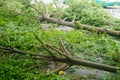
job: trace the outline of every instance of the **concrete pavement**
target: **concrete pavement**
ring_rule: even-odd
[[[120,7],[118,8],[105,8],[104,10],[108,12],[109,14],[118,19],[120,19]]]

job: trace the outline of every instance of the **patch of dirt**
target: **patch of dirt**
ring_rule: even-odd
[[[75,30],[73,28],[68,26],[63,26],[61,25],[59,26],[51,29],[57,30],[68,31]],[[45,30],[50,30],[51,28],[51,24],[41,24],[42,28]]]

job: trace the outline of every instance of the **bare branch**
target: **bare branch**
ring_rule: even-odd
[[[44,14],[41,8],[40,11],[34,6],[27,2],[23,0],[23,2],[30,6],[41,15],[44,16]]]
[[[50,16],[49,11],[47,5],[46,7],[46,15],[49,16]]]
[[[60,72],[58,71],[62,70],[65,70],[70,68],[71,66],[69,64],[65,64],[59,67],[50,73]]]
[[[64,21],[69,17],[66,17],[62,20]]]
[[[46,16],[50,16],[49,13],[48,7],[43,1],[43,6],[44,4],[46,12]]]
[[[4,52],[5,53],[16,53],[24,55],[27,53],[30,53],[28,54],[32,57],[37,56],[40,58],[38,59],[43,58],[49,58],[49,56],[46,56],[41,53],[42,54],[39,53],[35,54],[37,53],[29,52],[25,51],[14,48],[12,50],[10,47],[6,47],[0,46],[0,51]]]
[[[54,47],[48,44],[47,45],[48,47],[57,52],[61,55],[65,56],[66,58],[71,59],[71,57],[65,53]]]
[[[42,11],[42,7],[37,0],[34,1],[36,2],[41,13],[44,14],[43,9]]]
[[[59,38],[61,37],[57,37],[59,45],[63,51],[64,52],[70,56],[72,56],[70,54],[65,47],[61,39]]]
[[[54,3],[58,11],[58,20],[61,20],[60,9],[56,3],[55,0],[54,1]]]
[[[0,46],[0,49],[9,50],[11,49],[9,48],[5,48],[7,47]]]
[[[44,48],[46,48],[46,46],[38,35],[34,32],[33,33],[35,36],[37,38]]]
[[[107,21],[104,17],[103,19],[104,21],[108,23],[106,24],[112,25],[112,26],[116,24],[112,22],[108,20]]]
[[[0,52],[9,53],[12,51],[0,49]]]
[[[55,57],[55,56],[52,51],[47,48],[46,45],[47,44],[44,44],[40,37],[34,32],[33,33],[35,36],[39,41],[42,45],[51,55]]]
[[[76,17],[75,15],[72,21],[74,24]]]

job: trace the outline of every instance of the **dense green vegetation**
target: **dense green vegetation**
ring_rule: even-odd
[[[119,20],[115,19],[110,15],[99,5],[93,2],[92,3],[87,0],[83,0],[85,1],[76,1],[76,4],[74,1],[70,1],[69,4],[69,8],[65,11],[63,13],[62,17],[67,17],[68,19],[66,20],[71,21],[72,21],[72,20],[75,16],[75,21],[79,21],[79,23],[86,24],[93,26],[99,27],[103,27],[106,28],[104,27],[115,29],[120,29],[119,27],[120,23],[119,25]],[[112,25],[110,24],[116,24],[114,25],[110,26]]]
[[[42,29],[41,24],[37,19],[36,15],[37,15],[35,11],[29,6],[18,0],[8,0],[4,1],[0,1],[0,46],[11,46],[21,50],[37,53],[41,52],[47,55],[49,54],[41,47],[41,45],[36,39],[32,32],[33,31],[37,33],[42,39],[43,41],[51,44],[55,46],[58,46],[56,38],[58,35],[62,39],[66,47],[71,53],[75,58],[92,61],[94,62],[98,62],[110,65],[119,67],[120,65],[120,39],[115,37],[110,36],[106,34],[103,34],[81,30],[63,31],[58,31],[50,29],[49,31],[46,31]],[[86,76],[71,76],[64,74],[65,75],[60,75],[53,73],[49,74],[50,72],[48,65],[49,64],[44,61],[46,60],[35,60],[31,59],[28,52],[25,56],[20,55],[16,53],[13,54],[9,53],[3,53],[1,50],[0,55],[0,80],[60,80],[85,79],[89,80],[89,77],[85,75]],[[114,19],[105,12],[101,12],[101,8],[95,4],[86,3],[81,1],[80,5],[76,4],[76,3],[70,6],[73,6],[67,10],[66,13],[63,13],[63,17],[68,16],[70,21],[72,20],[75,15],[76,17],[76,21],[80,21],[82,23],[96,26],[100,27],[102,26],[106,26],[110,25],[106,23],[102,20],[104,16],[104,18],[113,22],[119,22],[119,20]],[[107,72],[105,77],[99,78],[102,80],[118,80],[120,79],[119,75],[119,71],[118,70],[118,74],[114,76],[111,76],[111,73]],[[98,58],[102,59],[102,62],[96,60],[100,59]],[[119,30],[118,25],[120,24],[115,25]],[[6,42],[6,38],[7,40],[9,42]],[[91,7],[86,7],[89,6]]]

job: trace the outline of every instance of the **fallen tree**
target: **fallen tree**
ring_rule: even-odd
[[[30,56],[35,59],[40,59],[42,58],[46,60],[56,61],[59,62],[66,63],[66,65],[63,65],[65,66],[59,68],[54,71],[55,72],[61,69],[61,68],[65,68],[65,67],[67,68],[73,65],[79,65],[93,68],[107,71],[116,73],[118,69],[118,67],[111,66],[107,65],[94,62],[92,62],[84,60],[74,58],[68,51],[65,47],[61,39],[58,37],[58,43],[60,47],[60,49],[59,49],[54,46],[47,44],[43,43],[42,39],[35,33],[34,34],[36,38],[42,45],[45,50],[48,51],[49,55],[43,55],[42,53],[40,54],[41,53],[28,52],[17,49],[11,46],[9,47],[0,46],[0,51],[6,53],[16,53],[24,55],[27,53],[29,53]],[[4,40],[7,41],[8,45],[9,43],[7,40],[7,39]]]
[[[76,24],[78,28],[90,31],[93,31],[101,33],[106,33],[112,36],[115,36],[120,37],[120,31],[113,30],[107,29],[103,29],[98,27],[88,26],[90,25],[80,24],[78,25],[74,22],[70,22],[56,19],[49,17],[45,15],[41,17],[44,18],[42,19],[49,21],[53,23],[58,23],[56,24],[68,26],[75,27]]]
[[[10,42],[10,44],[8,42],[8,44],[1,38],[3,38],[0,33],[1,39],[0,38],[1,45],[0,53],[1,59],[1,71],[2,75],[7,74],[4,77],[9,74],[8,78],[12,76],[11,75],[12,74],[16,74],[16,70],[19,73],[21,68],[24,64],[23,62],[27,60],[28,61],[27,57],[26,59],[26,54],[31,56],[31,58],[34,58],[29,60],[30,64],[27,63],[29,66],[23,68],[26,69],[24,73],[31,72],[32,72],[30,68],[32,66],[33,69],[37,69],[35,68],[38,67],[40,68],[34,71],[34,72],[38,74],[39,77],[42,69],[43,70],[44,70],[46,74],[48,70],[47,68],[46,71],[44,67],[44,69],[41,68],[45,65],[41,65],[41,61],[43,64],[47,64],[44,61],[44,60],[50,64],[50,61],[58,65],[60,67],[58,67],[54,70],[51,69],[53,73],[54,72],[59,72],[61,70],[67,69],[73,65],[80,65],[80,66],[84,64],[88,64],[89,63],[92,65],[93,64],[88,61],[87,62],[84,60],[82,60],[82,55],[80,56],[81,58],[78,58],[78,59],[73,56],[70,57],[74,59],[74,60],[69,60],[64,56],[63,56],[57,52],[48,47],[47,44],[44,43],[47,48],[47,49],[51,50],[49,52],[49,54],[45,55],[45,54],[38,51],[42,51],[41,50],[46,53],[45,49],[44,51],[42,46],[37,46],[38,44],[38,42],[34,39],[34,37],[30,32],[30,36],[28,29],[27,32],[22,30],[21,29],[21,28],[16,31],[17,30],[13,30],[12,33],[8,29],[9,26],[6,28],[7,30],[2,29],[2,32]],[[49,31],[47,37],[42,31],[37,28],[39,30],[34,30],[40,34],[43,40],[43,41],[48,40],[55,39],[54,38],[54,36],[50,37],[49,36]],[[71,33],[70,31],[70,34],[68,38],[67,43],[67,44],[71,43],[70,44],[71,45],[66,45],[66,38],[67,36],[64,37],[64,34],[61,35],[64,40],[65,46],[66,46],[68,50],[70,49],[74,51],[72,48],[68,48],[70,46],[71,46],[75,47],[71,44],[72,41],[69,42],[70,37],[72,38]],[[97,56],[96,55],[93,51],[93,56],[88,57],[93,60],[96,60]],[[114,72],[116,72],[117,67],[110,67],[108,71],[112,69],[113,70],[115,70]],[[78,35],[79,37],[85,36],[89,36],[84,33],[81,34],[84,34],[80,36],[81,35],[77,33]],[[11,69],[11,66],[8,65],[13,63],[12,71],[10,70],[9,69]],[[64,52],[64,49],[61,47],[59,50],[63,52]],[[75,62],[74,64],[74,61],[76,59],[82,62]],[[91,51],[87,50],[89,55],[91,53],[92,53]],[[7,69],[11,73],[5,74],[7,73],[6,72]],[[19,67],[16,69],[15,70],[15,65],[20,67]],[[87,58],[88,59],[87,55],[85,53],[85,58]],[[109,62],[108,59],[107,57],[107,59],[103,57],[103,58]],[[33,64],[30,63],[33,61],[35,61],[35,63]],[[54,48],[58,49],[53,44],[52,47],[54,46]],[[77,54],[78,56],[78,53],[82,53],[80,52],[76,53],[77,52],[73,52]],[[78,38],[78,40],[82,42],[82,40]],[[4,66],[8,66],[8,68],[4,68]],[[39,49],[35,49],[36,47],[39,47]],[[82,49],[87,49],[83,47],[82,47]],[[28,51],[34,51],[32,52],[26,52]],[[70,55],[74,53],[70,52]],[[90,58],[91,57],[95,56],[94,58]],[[61,64],[66,64],[62,66],[61,65]],[[87,38],[85,39],[89,40],[89,38]],[[21,55],[16,55],[18,54],[23,54]],[[37,60],[32,60],[34,59],[39,59]],[[18,33],[19,30],[21,32],[19,33]],[[21,36],[23,37],[21,39],[20,35]],[[11,45],[9,44],[13,45],[14,46],[9,46]],[[82,54],[84,54],[84,51],[81,52],[83,52]],[[40,70],[39,74],[38,71],[38,70]],[[76,33],[72,33],[72,34],[76,34]],[[77,36],[75,35],[73,36],[75,36],[74,38]],[[94,67],[92,68],[96,68],[98,67]],[[22,75],[26,75],[24,74],[22,73]],[[14,33],[14,32],[18,32],[17,33]],[[22,77],[21,75],[19,78],[19,80],[21,76]],[[76,41],[76,40],[77,39],[73,40]],[[12,61],[9,60],[13,59],[12,60]],[[34,74],[33,77],[35,77]],[[16,37],[17,36],[18,36],[20,37]],[[94,38],[93,35],[92,37]],[[25,43],[27,42],[28,44]],[[105,54],[106,56],[106,51]],[[17,62],[19,61],[20,63]],[[83,65],[86,66],[88,65]],[[3,71],[5,72],[4,74]],[[16,27],[18,27],[17,25]],[[78,30],[77,32],[79,32]],[[40,33],[42,32],[42,34]],[[53,41],[55,40],[51,40]],[[15,41],[15,45],[14,43]],[[37,42],[37,44],[35,43]],[[83,44],[85,44],[84,42]],[[82,46],[81,44],[80,46]],[[6,54],[7,52],[7,56]],[[53,56],[52,54],[53,52]],[[13,64],[15,62],[15,64]],[[102,63],[101,65],[103,65]],[[107,66],[109,66],[108,64]],[[89,66],[91,67],[93,66]],[[112,72],[114,71],[110,71]],[[18,73],[17,75],[19,75]],[[33,28],[32,29],[33,31]],[[56,31],[55,32],[56,34]],[[66,32],[65,33],[66,35]],[[31,38],[28,38],[29,37]],[[75,43],[76,45],[76,42]],[[24,50],[26,51],[23,51]],[[37,52],[34,52],[35,51]],[[2,53],[3,52],[5,53]],[[101,55],[100,56],[101,58]],[[55,56],[57,57],[54,57]],[[23,64],[20,64],[21,63]],[[31,77],[31,74],[30,75]]]
[[[31,4],[27,2],[24,2],[28,5],[31,6],[34,10],[38,12],[38,13],[41,17],[40,16],[40,20],[45,20],[56,24],[68,26],[76,28],[76,27],[80,29],[89,30],[87,31],[92,31],[100,33],[107,33],[108,35],[120,37],[120,31],[113,30],[100,28],[98,27],[88,25],[82,24],[76,21],[75,20],[74,22],[75,18],[70,22],[69,21],[65,21],[65,19],[62,20],[60,17],[60,14],[58,6],[56,4],[56,8],[58,8],[58,19],[57,19],[50,17],[50,15],[48,13],[48,9],[46,5],[45,4],[46,10],[47,11],[43,12],[42,7],[38,4],[40,3],[36,1],[38,0],[35,0],[39,8],[39,9],[34,6]]]

